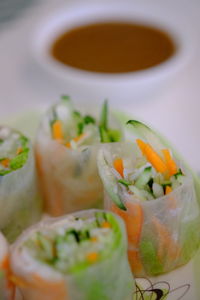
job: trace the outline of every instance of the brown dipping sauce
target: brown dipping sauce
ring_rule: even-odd
[[[146,69],[157,65],[165,61],[175,53],[175,46],[172,40],[165,32],[153,27],[131,23],[109,22],[107,23],[99,23],[78,27],[66,32],[57,39],[52,46],[51,52],[55,59],[66,65],[80,69],[90,71],[108,73],[116,73],[131,72]]]

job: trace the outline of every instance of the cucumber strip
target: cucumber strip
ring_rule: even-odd
[[[101,112],[100,121],[99,123],[101,127],[103,127],[106,131],[108,128],[108,103],[106,99],[103,104]]]
[[[164,196],[164,191],[162,185],[158,184],[159,183],[154,182],[152,186],[153,193],[156,198],[158,198]]]
[[[135,134],[143,139],[152,146],[155,150],[160,151],[162,148],[163,150],[163,145],[159,138],[155,134],[148,126],[139,121],[135,120],[130,120],[126,123],[129,125],[132,125],[133,130]]]
[[[134,195],[135,195],[140,198],[140,199],[145,201],[147,199],[144,197],[144,193],[143,195],[142,190],[138,189],[136,186],[132,185],[129,186],[130,191],[134,193]]]
[[[104,156],[104,154],[102,148],[99,152],[98,159],[98,166],[99,172],[106,190],[111,198],[117,206],[121,209],[126,210],[126,208],[122,201],[121,200],[118,194],[118,182],[117,180],[112,173],[108,164]]]
[[[144,188],[144,186],[148,183],[151,178],[152,174],[152,167],[146,167],[144,170],[139,176],[136,180],[135,182],[135,186],[140,189]]]
[[[163,272],[163,267],[158,258],[156,252],[155,248],[153,244],[150,240],[145,240],[145,239],[141,242],[140,246],[140,250],[143,263],[148,274],[153,275],[157,275]]]

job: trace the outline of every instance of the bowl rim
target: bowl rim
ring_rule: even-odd
[[[34,33],[31,45],[31,51],[35,59],[44,69],[60,78],[65,80],[74,78],[78,81],[95,83],[97,81],[102,84],[109,85],[110,83],[121,84],[130,84],[133,80],[138,83],[142,81],[151,82],[163,77],[167,77],[171,74],[180,70],[190,58],[194,50],[193,41],[190,43],[190,29],[189,27],[183,31],[180,24],[177,26],[165,18],[164,20],[159,16],[144,10],[142,6],[138,8],[137,6],[130,4],[124,5],[117,3],[113,6],[113,3],[83,4],[68,6],[66,10],[59,10],[48,17],[40,23]],[[131,72],[115,73],[108,73],[89,71],[80,69],[66,65],[54,58],[47,49],[63,32],[66,32],[66,25],[72,24],[68,28],[70,29],[82,25],[95,23],[90,20],[95,18],[88,18],[92,13],[100,14],[97,22],[113,20],[118,21],[125,21],[146,25],[165,32],[170,37],[176,48],[174,53],[166,60],[152,67],[145,69]],[[69,15],[74,16],[77,12],[77,17],[82,14],[81,23],[78,18],[73,20],[73,22],[68,24]],[[107,16],[102,17],[102,12],[107,12]],[[118,18],[112,16],[113,12],[118,15]]]

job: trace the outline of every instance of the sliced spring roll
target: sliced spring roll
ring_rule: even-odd
[[[96,154],[101,143],[114,142],[120,141],[122,136],[119,125],[108,121],[108,107],[106,102],[104,103],[101,114],[100,120],[95,119],[92,115],[83,115],[74,109],[69,97],[63,97],[60,102],[52,107],[44,117],[39,128],[36,143],[36,155],[41,187],[45,201],[46,211],[53,216],[59,216],[71,212],[84,209],[95,208],[99,208],[103,206],[103,187],[97,171]]]
[[[111,213],[100,210],[87,210],[58,218],[51,218],[39,223],[26,231],[22,235],[13,246],[12,250],[11,265],[12,271],[14,275],[14,280],[21,292],[25,300],[127,300],[132,299],[134,288],[134,282],[128,261],[127,254],[127,243],[124,225],[122,221],[118,216]]]
[[[128,249],[129,261],[131,265],[133,273],[138,277],[150,275],[156,275],[167,272],[188,262],[193,255],[195,254],[200,242],[200,214],[192,179],[188,172],[180,162],[175,161],[170,150],[162,147],[163,146],[152,141],[153,147],[149,143],[152,139],[147,142],[141,139],[137,139],[137,143],[120,143],[113,145],[107,145],[99,151],[98,160],[99,171],[105,188],[105,208],[110,210],[122,217],[126,224],[129,245]]]
[[[6,240],[0,231],[0,299],[3,300],[14,300],[14,286],[9,280],[10,273],[9,262],[9,258],[8,245]]]
[[[13,242],[18,235],[28,226],[39,220],[41,213],[41,205],[36,180],[36,174],[33,153],[31,144],[28,138],[24,136],[19,132],[6,126],[1,126],[0,129],[0,229],[7,238],[9,242]]]

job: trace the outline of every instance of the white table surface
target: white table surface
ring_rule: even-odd
[[[161,0],[139,0],[134,3],[140,3],[151,9],[160,9],[170,16],[171,13],[176,14],[183,24],[183,29],[189,23],[194,29],[194,37],[196,44],[195,52],[190,62],[173,84],[153,101],[138,105],[136,104],[132,110],[133,115],[145,120],[163,133],[172,142],[188,161],[196,170],[200,170],[200,136],[199,132],[200,86],[200,35],[195,38],[195,32],[199,34],[200,28],[200,0],[169,0],[165,1]],[[10,115],[24,111],[33,109],[39,105],[55,102],[64,91],[55,83],[48,82],[44,74],[39,72],[32,59],[30,46],[29,42],[34,31],[39,22],[45,17],[68,4],[70,0],[35,0],[26,10],[22,11],[20,16],[10,22],[4,23],[0,23],[0,118],[3,119]],[[129,110],[125,106],[123,110]]]

